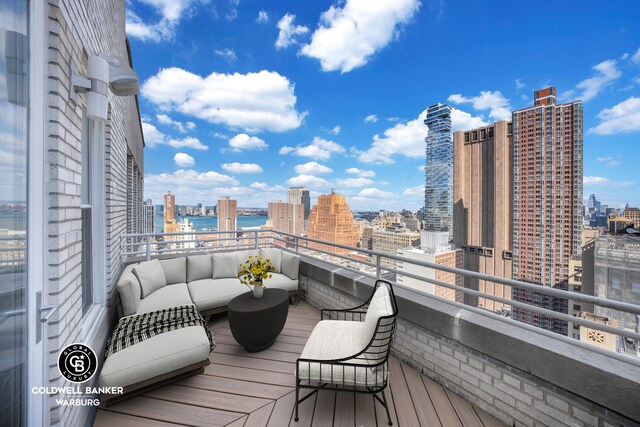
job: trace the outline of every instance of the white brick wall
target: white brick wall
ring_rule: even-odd
[[[47,188],[48,225],[47,232],[47,281],[45,288],[51,302],[60,304],[60,309],[48,323],[46,348],[49,358],[46,382],[52,386],[65,386],[57,369],[57,356],[63,345],[82,340],[89,334],[84,328],[82,314],[80,188],[82,180],[81,154],[82,121],[86,95],[79,95],[76,103],[69,97],[71,66],[72,62],[80,74],[86,75],[87,57],[93,54],[116,55],[127,59],[127,51],[124,27],[125,23],[125,0],[78,0],[70,1],[48,0],[47,5],[48,59],[47,76],[47,149],[49,166]],[[120,247],[120,234],[126,230],[127,169],[127,151],[135,152],[138,169],[142,170],[142,138],[136,103],[134,97],[116,97],[109,93],[109,119],[105,127],[105,139],[104,148],[106,162],[106,194],[107,258],[106,273],[107,305],[110,306],[116,279],[121,270]],[[50,421],[52,425],[83,425],[90,414],[89,408],[55,407],[54,399],[50,399]],[[105,327],[88,343],[99,353],[106,338]],[[111,315],[106,315],[106,322],[110,321]]]
[[[510,426],[555,426],[562,425],[586,427],[595,426],[627,426],[636,424],[596,404],[522,371],[432,332],[401,318],[401,313],[397,323],[392,352],[395,356],[478,407],[490,413]],[[300,281],[303,299],[317,308],[345,308],[357,305],[362,302],[334,288],[303,275]]]

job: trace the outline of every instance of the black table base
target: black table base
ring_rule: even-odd
[[[273,343],[282,330],[286,321],[288,313],[289,297],[288,292],[280,289],[265,289],[263,296],[259,299],[254,298],[252,292],[248,292],[237,297],[230,301],[228,305],[228,318],[231,331],[236,341],[249,352],[258,352],[268,349]]]

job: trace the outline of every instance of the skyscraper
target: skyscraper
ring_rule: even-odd
[[[583,147],[583,112],[581,100],[557,105],[555,87],[534,91],[534,105],[512,113],[513,139],[513,278],[543,286],[565,288],[569,275],[568,267],[570,259],[581,252],[582,211]],[[566,311],[566,300],[559,300],[534,292],[513,289],[513,299],[560,311]],[[514,318],[566,335],[566,323],[520,309],[514,309]]]
[[[306,187],[290,187],[288,191],[288,204],[302,204],[304,210],[303,214],[304,216],[305,226],[309,218],[310,212],[310,194]]]
[[[360,238],[354,219],[344,196],[332,192],[331,194],[321,195],[318,198],[317,205],[313,206],[310,214],[307,235],[310,238],[336,243],[349,246],[356,246]],[[329,252],[338,253],[346,253],[347,250],[336,248],[332,246],[315,243],[310,243],[309,246]]]
[[[298,203],[285,203],[281,201],[276,201],[268,203],[268,225],[272,227],[274,230],[288,233],[302,235],[304,228],[304,208],[302,204]]]
[[[451,241],[453,230],[453,144],[451,136],[451,107],[443,104],[435,104],[428,107],[426,118],[424,122],[428,127],[428,135],[425,139],[426,145],[426,154],[425,173],[426,177],[425,190],[425,208],[424,212],[425,230],[433,232],[442,231],[447,231]]]
[[[155,207],[153,204],[151,199],[146,199],[143,204],[143,214],[142,221],[143,233],[156,233]]]
[[[464,269],[501,277],[512,278],[512,230],[511,226],[512,192],[512,166],[511,155],[512,141],[511,122],[501,121],[491,125],[466,131],[455,132],[453,136],[454,146],[454,175],[453,183],[454,207],[453,216],[454,220],[453,241],[455,247],[464,250]],[[464,283],[466,288],[477,290],[511,300],[511,287],[465,276]],[[492,311],[502,308],[503,304],[489,299],[466,295],[466,304],[482,307]]]
[[[164,194],[164,233],[173,233],[177,231],[177,223],[175,219],[175,195],[168,192]]]
[[[217,203],[217,209],[218,231],[232,231],[237,229],[237,200],[230,199],[230,196],[222,196]],[[235,237],[226,233],[219,236],[221,239]],[[229,245],[233,243],[230,241],[223,241],[221,245]]]

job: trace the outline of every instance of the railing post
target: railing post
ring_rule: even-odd
[[[254,230],[254,248],[257,249],[258,249],[258,230]]]
[[[298,236],[295,236],[294,240],[295,244],[295,252],[298,253],[299,253],[299,240]]]
[[[147,233],[145,236],[146,257],[146,260],[149,261],[151,260],[150,243],[150,238],[151,240],[150,234]]]
[[[376,254],[376,278],[379,279],[381,278],[381,258],[379,254]]]

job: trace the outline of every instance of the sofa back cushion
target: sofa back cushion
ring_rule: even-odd
[[[212,278],[212,255],[197,255],[187,257],[187,282],[191,282],[197,280],[207,279]]]
[[[298,280],[299,272],[300,256],[296,255],[283,251],[282,250],[281,267],[281,272],[292,280]]]
[[[228,252],[226,253],[216,253],[212,255],[212,269],[213,267],[212,277],[213,279],[230,278],[238,278],[238,264],[235,252]]]
[[[167,284],[163,268],[161,266],[158,260],[153,260],[140,263],[140,264],[133,268],[133,272],[138,279],[142,292],[140,297],[145,298],[150,294],[163,287]]]
[[[160,260],[159,262],[164,272],[166,280],[166,284],[169,285],[181,283],[186,283],[186,273],[187,269],[186,264],[186,257],[179,257],[174,259]]]
[[[126,267],[116,285],[117,290],[119,295],[123,313],[126,316],[131,315],[137,312],[140,303],[141,295],[141,291],[140,284],[137,278],[134,274],[132,270],[137,264],[133,264]]]
[[[371,301],[367,310],[364,322],[364,342],[368,344],[373,337],[378,321],[380,317],[389,316],[393,314],[393,310],[390,293],[386,285],[381,284],[376,291]]]
[[[250,255],[251,256],[258,256],[260,253],[259,249],[251,249],[249,250],[235,251],[236,256],[236,260],[238,265],[237,268],[237,275],[239,275],[241,269],[241,265],[247,261]]]
[[[281,273],[281,266],[282,250],[278,248],[260,248],[260,256],[265,259],[269,258],[274,268],[274,272]]]

